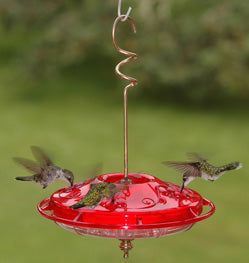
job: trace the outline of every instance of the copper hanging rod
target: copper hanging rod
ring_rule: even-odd
[[[121,78],[130,82],[124,89],[124,180],[127,181],[128,179],[128,129],[127,125],[128,121],[127,112],[127,91],[131,88],[137,85],[138,81],[134,78],[126,75],[120,72],[120,67],[128,63],[137,59],[137,54],[120,48],[117,44],[116,39],[116,28],[119,22],[124,20],[127,17],[124,15],[120,15],[122,16],[118,16],[114,22],[112,30],[112,41],[115,49],[120,53],[129,57],[125,59],[116,65],[115,70],[116,74],[121,77]],[[128,16],[126,20],[130,22],[132,26],[133,32],[136,33],[136,27],[134,21]]]

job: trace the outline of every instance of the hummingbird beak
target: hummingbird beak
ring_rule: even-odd
[[[70,183],[71,186],[73,186],[74,179],[74,175],[73,174],[70,170],[64,169],[62,170],[64,174],[63,178],[64,176],[64,179],[62,179]]]
[[[73,184],[74,179],[70,177],[65,177],[64,181],[68,182],[72,188]]]
[[[66,177],[72,188],[74,181],[74,177],[72,173],[70,176]]]
[[[72,188],[73,184],[73,178],[70,182]]]
[[[185,183],[187,179],[186,177],[183,177],[183,182],[182,187],[180,193],[182,193],[185,186]]]

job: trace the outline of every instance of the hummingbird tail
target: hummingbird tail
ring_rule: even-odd
[[[237,167],[238,168],[234,168],[237,170],[242,168],[243,167],[242,163],[239,163]]]
[[[226,165],[223,167],[224,171],[234,170],[234,169],[238,170],[238,169],[242,168],[242,163],[236,162],[232,163],[231,163],[227,165]]]
[[[17,180],[26,181],[32,181],[33,179],[33,177],[32,176],[28,176],[26,177],[18,177],[14,178]]]
[[[70,208],[75,209],[82,208],[80,207],[85,207],[85,205],[83,204],[77,203],[71,206],[70,207]]]

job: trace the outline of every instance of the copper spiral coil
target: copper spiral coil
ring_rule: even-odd
[[[127,114],[127,91],[131,88],[137,85],[138,81],[134,78],[126,75],[120,72],[120,67],[124,65],[137,59],[137,57],[136,53],[135,53],[122,49],[117,45],[115,31],[116,33],[116,28],[119,22],[127,16],[123,15],[117,17],[113,25],[112,32],[112,41],[115,49],[120,53],[129,57],[125,59],[116,65],[115,70],[116,74],[121,78],[130,82],[124,89],[124,177],[125,181],[128,181],[128,141]],[[134,21],[128,15],[127,20],[130,22],[132,26],[133,32],[136,33],[136,27]]]

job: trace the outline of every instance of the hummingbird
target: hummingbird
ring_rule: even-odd
[[[38,162],[33,161],[28,159],[15,157],[13,159],[14,161],[23,166],[30,171],[34,172],[36,174],[29,176],[21,177],[17,177],[15,178],[16,180],[27,181],[35,183],[42,185],[44,189],[53,182],[58,179],[63,180],[67,182],[72,186],[73,186],[74,176],[72,172],[70,170],[64,169],[55,165],[42,149],[36,146],[31,146],[31,150],[35,158]]]
[[[78,202],[70,207],[70,208],[77,209],[83,207],[90,207],[94,208],[96,206],[101,202],[104,197],[111,197],[113,202],[113,200],[116,192],[116,185],[110,182],[103,182],[101,183],[91,184],[90,187],[89,191],[86,194],[83,199],[82,199]]]
[[[162,163],[176,169],[178,171],[183,173],[183,182],[181,190],[181,194],[182,192],[185,186],[186,186],[192,181],[196,178],[199,177],[203,178],[205,180],[212,181],[212,182],[216,180],[221,176],[227,171],[236,169],[240,169],[243,165],[241,163],[237,162],[230,163],[219,167],[214,166],[207,162],[206,158],[196,153],[188,153],[187,155],[192,162],[175,162],[167,161]]]

